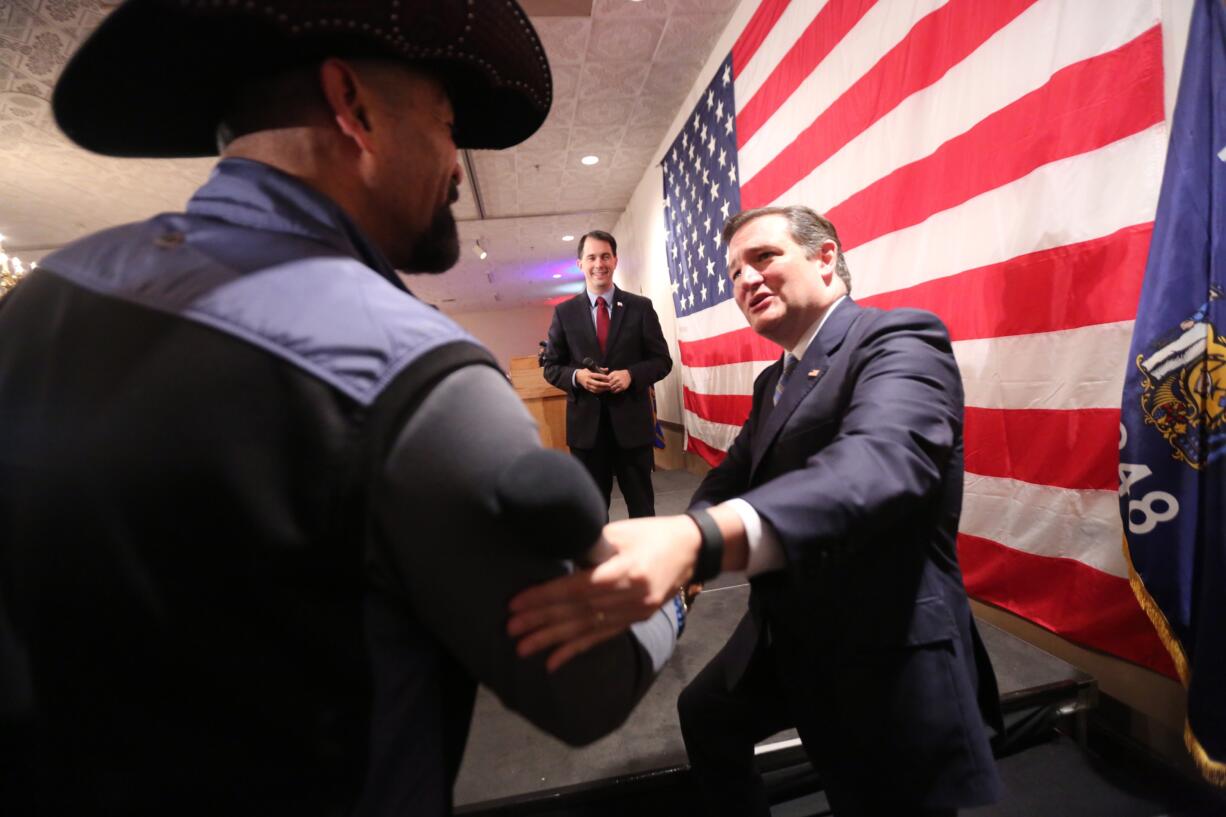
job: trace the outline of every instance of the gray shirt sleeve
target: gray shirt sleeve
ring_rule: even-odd
[[[552,674],[545,671],[543,654],[524,659],[516,655],[514,642],[506,633],[508,600],[523,588],[565,574],[566,564],[539,554],[532,541],[523,541],[500,519],[493,487],[501,474],[518,456],[540,446],[536,425],[502,374],[487,366],[466,366],[446,376],[432,389],[401,430],[386,462],[374,501],[376,531],[395,581],[402,583],[414,615],[468,671],[509,706],[541,728],[570,743],[583,743],[598,738],[620,725],[651,682],[659,657],[653,657],[633,634],[626,633],[580,655]]]

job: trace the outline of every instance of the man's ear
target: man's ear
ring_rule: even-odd
[[[319,75],[322,92],[338,127],[345,136],[353,140],[356,146],[364,152],[371,152],[373,147],[370,119],[367,109],[372,91],[369,85],[362,83],[352,65],[341,59],[329,58],[320,66]]]
[[[836,273],[837,265],[837,257],[838,249],[836,243],[831,239],[826,239],[821,243],[818,256],[821,266],[821,276],[824,283],[829,285],[833,277]]]

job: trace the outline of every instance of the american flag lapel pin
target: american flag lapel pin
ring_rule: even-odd
[[[811,369],[807,374],[808,379],[816,379],[820,374],[821,369]]]
[[[621,307],[623,306],[623,302],[619,301],[615,303],[617,307]]]

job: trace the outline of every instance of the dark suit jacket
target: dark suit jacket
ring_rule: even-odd
[[[657,316],[650,299],[614,288],[606,355],[600,353],[587,291],[557,305],[549,331],[543,376],[551,383],[568,394],[567,421],[567,444],[573,448],[590,449],[596,446],[602,405],[606,406],[618,446],[628,448],[652,444],[654,432],[648,388],[671,371],[672,362]],[[590,358],[598,365],[613,370],[627,369],[631,376],[631,387],[623,393],[597,395],[571,384],[575,370],[583,367],[584,358]]]
[[[921,311],[864,309],[848,299],[837,306],[795,370],[777,406],[770,405],[782,362],[765,370],[755,381],[752,412],[721,465],[707,474],[692,503],[702,507],[740,495],[775,529],[787,557],[787,568],[753,578],[749,612],[733,634],[729,681],[733,685],[757,654],[765,621],[785,683],[820,732],[829,767],[856,786],[888,786],[902,799],[934,808],[962,807],[993,801],[1000,788],[982,720],[999,725],[998,695],[992,668],[975,629],[956,559],[955,542],[963,490],[961,382],[946,330],[935,316]]]

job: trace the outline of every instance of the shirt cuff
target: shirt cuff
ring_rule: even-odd
[[[670,599],[665,605],[646,620],[632,624],[629,630],[651,658],[654,673],[658,673],[671,656],[676,645],[679,625],[673,610],[674,602]]]
[[[740,498],[734,498],[721,503],[732,510],[740,517],[746,532],[748,556],[745,574],[750,577],[764,573],[785,568],[787,563],[785,555],[777,534],[769,524],[763,521],[755,509],[747,502]]]

